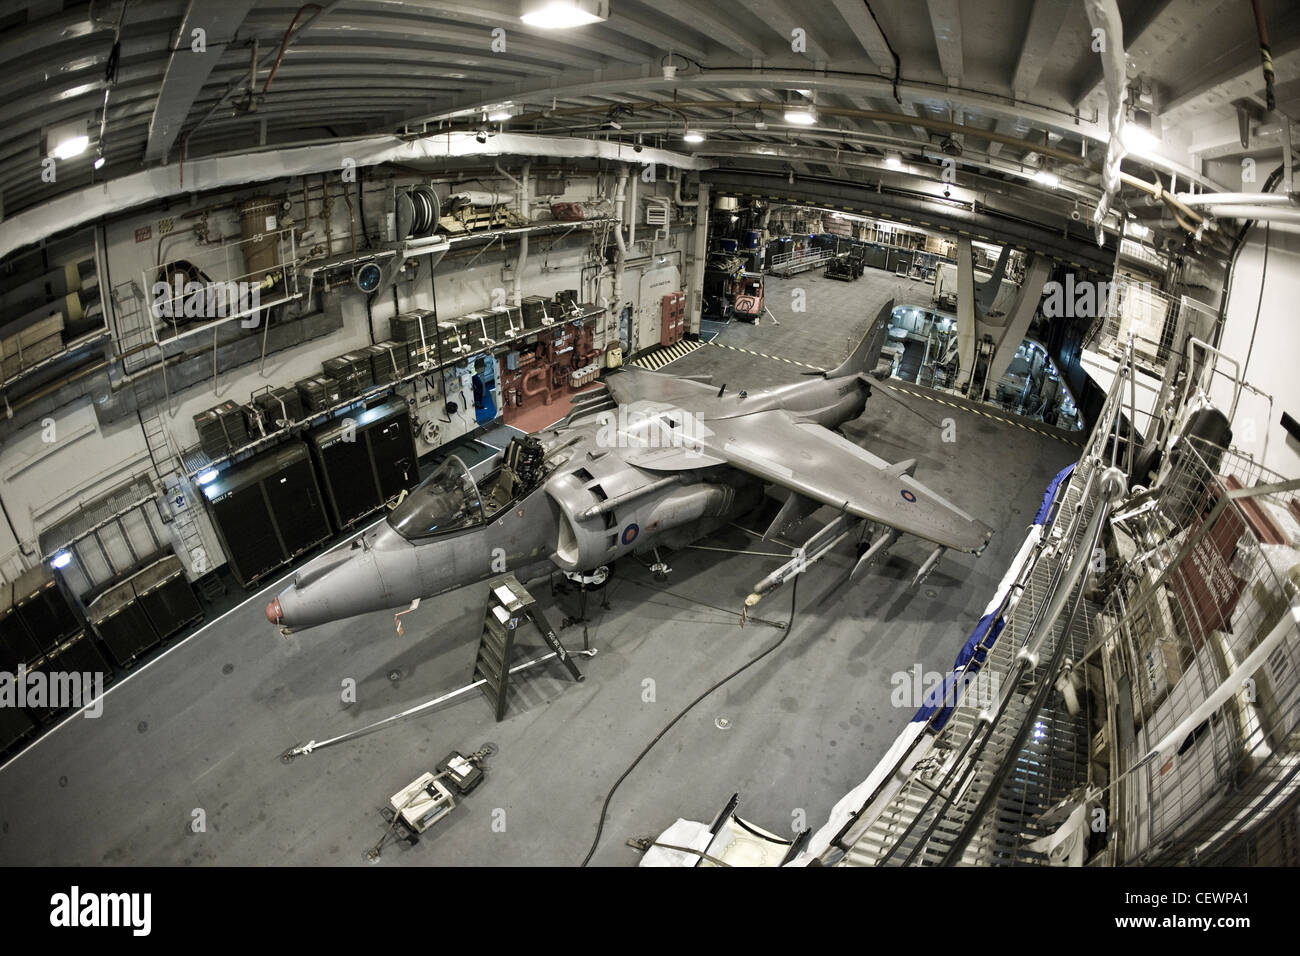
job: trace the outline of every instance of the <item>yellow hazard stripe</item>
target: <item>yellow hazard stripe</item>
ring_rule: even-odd
[[[771,360],[778,361],[820,372],[825,371],[823,368],[783,357],[760,352],[719,342],[715,339],[707,343],[715,346]]]
[[[632,366],[648,370],[658,370],[703,346],[704,342],[692,340],[684,340],[671,346],[658,348],[628,363]]]
[[[1075,441],[1062,434],[1050,431],[1030,425],[1016,419],[991,413],[982,409],[956,403],[919,391],[902,387],[891,383],[881,383],[893,391],[899,392],[945,405],[952,408],[976,413],[992,420],[1010,424],[1022,429],[1030,431],[1045,437],[1052,438],[1077,447],[1083,447],[1082,441]]]

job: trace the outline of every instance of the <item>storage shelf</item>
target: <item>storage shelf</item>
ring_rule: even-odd
[[[344,253],[318,259],[303,260],[298,263],[299,272],[305,275],[391,258],[397,254],[399,247],[406,246],[405,253],[407,258],[428,254],[452,247],[494,240],[578,229],[591,229],[600,224],[618,221],[613,216],[572,222],[552,221],[536,222],[523,226],[487,230],[455,235],[440,232],[434,237],[385,243],[382,248],[360,253]]]
[[[75,352],[96,344],[110,336],[107,328],[102,328],[66,344],[62,350],[35,363],[22,369],[14,375],[0,382],[0,390],[7,390],[14,384],[35,373],[58,363]]]
[[[533,329],[526,329],[472,350],[454,354],[445,359],[423,363],[420,368],[390,382],[367,389],[328,408],[314,412],[255,439],[214,459],[196,445],[181,451],[181,459],[187,478],[193,479],[203,472],[223,464],[240,460],[304,429],[322,423],[338,413],[391,393],[399,386],[426,375],[473,360],[570,322],[585,322],[601,315],[606,310],[599,308],[581,314],[557,319],[550,324]],[[429,345],[436,347],[436,337],[427,337]]]

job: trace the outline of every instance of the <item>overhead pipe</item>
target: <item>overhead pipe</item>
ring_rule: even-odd
[[[521,382],[521,389],[523,396],[532,397],[545,394],[544,404],[549,406],[553,402],[553,398],[550,387],[546,385],[530,388],[529,381],[535,376],[542,375],[544,376],[547,370],[546,368],[536,368],[525,374]]]
[[[1081,167],[1092,172],[1102,173],[1102,164],[1090,161],[1084,156],[1034,140],[1004,134],[922,115],[915,116],[893,112],[818,105],[819,114],[890,124],[905,125],[977,139],[1009,146],[1056,160],[1065,165]],[[1139,190],[1168,205],[1173,212],[1185,221],[1179,224],[1189,232],[1195,232],[1195,226],[1204,219],[1158,182],[1149,182],[1121,170],[1119,176],[1120,184]],[[762,105],[751,101],[700,100],[696,101],[676,100],[669,104],[643,104],[638,108],[643,112],[660,108],[678,114],[684,109],[729,110],[751,110]],[[522,114],[514,121],[525,123],[608,111],[607,105],[564,108]]]
[[[624,211],[625,194],[628,176],[628,167],[624,164],[620,169],[615,191],[615,215],[616,221],[614,231],[617,248],[611,295],[613,303],[613,310],[616,320],[621,319],[623,296],[623,283],[625,264],[627,257],[627,248],[622,231],[622,222]]]
[[[517,180],[504,170],[499,163],[495,164],[495,171],[516,187],[517,202],[520,214],[526,222],[529,218],[529,192],[528,183],[531,164],[525,161],[521,173],[521,178]],[[513,304],[520,307],[522,300],[522,276],[528,258],[529,246],[529,238],[526,232],[520,235],[520,245],[513,278]]]
[[[1269,206],[1258,206],[1251,204],[1224,204],[1206,208],[1213,215],[1220,218],[1229,218],[1247,220],[1260,220],[1293,223],[1300,223],[1300,208],[1276,208]]]
[[[180,182],[175,167],[150,168],[62,194],[45,203],[7,216],[0,224],[0,257],[61,231],[108,216],[115,217],[130,209],[168,198],[323,172],[335,172],[350,160],[358,171],[383,164],[403,165],[431,160],[480,160],[503,155],[526,155],[544,159],[587,159],[618,162],[627,152],[620,144],[577,138],[500,133],[488,144],[478,143],[474,133],[444,133],[411,139],[388,135],[324,141],[291,147],[271,147],[186,161],[184,182]],[[709,168],[707,160],[648,146],[643,149],[643,161],[675,167]]]
[[[682,187],[684,178],[684,174],[679,174],[673,182],[675,187],[674,192],[674,201],[678,206],[685,207],[697,207],[700,201],[698,197],[694,200],[688,201],[683,199],[682,192]]]
[[[627,221],[628,233],[626,244],[629,248],[635,245],[636,222],[638,213],[638,184],[640,176],[634,171],[630,178],[630,194],[626,208],[629,213]]]
[[[1242,203],[1256,205],[1293,205],[1293,200],[1289,195],[1277,193],[1257,192],[1252,193],[1240,192],[1226,193],[1177,193],[1177,199],[1189,207],[1195,207]]]
[[[615,215],[618,225],[615,231],[616,244],[621,254],[626,255],[627,247],[622,231],[622,226],[625,208],[625,198],[628,176],[627,166],[622,166],[620,171],[615,190],[614,205]]]

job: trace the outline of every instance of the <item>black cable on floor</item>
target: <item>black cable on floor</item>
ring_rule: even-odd
[[[610,804],[614,795],[620,786],[663,737],[685,716],[696,706],[714,692],[739,675],[780,648],[789,636],[795,618],[798,583],[799,579],[796,575],[793,583],[789,619],[780,638],[767,649],[706,689],[680,711],[642,750],[609,790],[602,805],[595,837],[591,846],[582,862],[581,867],[587,866],[599,845]]]

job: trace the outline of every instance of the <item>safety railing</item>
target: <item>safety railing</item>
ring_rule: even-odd
[[[1099,677],[1082,662],[1094,639],[1099,606],[1093,591],[1105,568],[1095,558],[1111,506],[1124,486],[1118,467],[1126,459],[1119,424],[1130,409],[1133,364],[1129,359],[1115,379],[1071,479],[1030,534],[985,618],[991,625],[954,683],[969,689],[969,672],[978,667],[984,686],[1000,688],[995,700],[961,691],[946,723],[913,721],[865,783],[836,808],[845,822],[830,836],[831,823],[814,837],[808,853],[827,865],[902,865],[1039,864],[1059,861],[1062,846],[1080,858],[1082,835],[1075,827],[1074,844],[1059,839],[1061,805],[1083,808],[1094,782],[1093,711]]]
[[[1241,455],[1190,437],[1176,449],[1177,458],[1151,505],[1120,522],[1119,546],[1135,552],[1121,586],[1116,588],[1103,609],[1099,650],[1120,715],[1107,726],[1113,753],[1108,811],[1116,823],[1114,862],[1173,865],[1220,862],[1259,841],[1241,840],[1266,823],[1300,788],[1300,541],[1300,480],[1284,480]]]
[[[775,254],[769,262],[768,273],[778,276],[786,277],[825,265],[829,261],[836,258],[835,254],[825,249],[816,248],[794,252]]]

